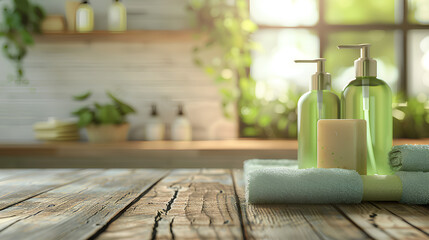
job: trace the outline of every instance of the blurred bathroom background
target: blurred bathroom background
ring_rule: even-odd
[[[0,5],[10,9],[13,4],[32,14],[27,2],[41,7],[47,18],[62,19],[65,29],[52,32],[42,26],[41,33],[30,28],[34,43],[29,40],[25,57],[16,62],[3,53],[0,58],[0,141],[6,144],[35,143],[33,124],[53,118],[63,121],[78,121],[71,113],[82,105],[71,97],[90,91],[92,102],[107,102],[106,90],[133,107],[137,112],[128,117],[130,128],[128,139],[134,141],[145,140],[144,127],[150,119],[151,105],[156,104],[159,117],[166,127],[165,140],[171,139],[171,127],[177,116],[177,105],[183,105],[184,112],[192,128],[192,141],[239,140],[290,139],[296,149],[297,123],[296,103],[300,95],[308,89],[311,75],[315,70],[315,65],[294,64],[293,59],[327,58],[327,71],[331,73],[333,88],[338,94],[354,76],[353,62],[359,55],[354,51],[337,51],[337,44],[372,43],[371,54],[378,62],[378,76],[389,84],[394,94],[394,138],[429,138],[429,0],[189,0],[122,0],[127,10],[127,32],[108,32],[107,14],[112,0],[90,0],[89,3],[94,10],[94,31],[82,34],[67,30],[67,0],[2,0]],[[9,18],[1,11],[1,45],[5,43],[4,32],[22,18]],[[82,129],[80,141],[87,141],[86,133]],[[22,75],[20,78],[17,63],[22,64]],[[26,32],[18,29],[20,36],[27,37]]]

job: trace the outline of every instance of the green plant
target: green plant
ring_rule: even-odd
[[[421,94],[415,97],[404,98],[403,94],[400,94],[394,97],[394,105],[392,114],[393,116],[393,128],[394,138],[429,138],[429,100],[426,94]]]
[[[251,51],[261,49],[258,43],[251,40],[251,34],[257,30],[257,25],[249,19],[247,0],[230,1],[226,0],[189,0],[188,8],[194,20],[195,28],[198,32],[202,43],[193,49],[195,65],[202,67],[207,74],[212,77],[219,87],[222,98],[222,109],[226,117],[231,117],[233,112],[236,107],[240,121],[240,137],[296,138],[297,134],[296,113],[296,104],[300,94],[291,87],[289,91],[284,93],[285,97],[273,100],[260,99],[256,96],[257,82],[250,76],[251,56]]]
[[[253,98],[251,91],[254,85],[254,81],[250,76],[249,69],[251,62],[251,50],[257,48],[257,44],[250,40],[250,36],[258,27],[249,18],[247,0],[241,0],[230,1],[226,0],[189,0],[188,4],[188,8],[202,43],[193,49],[194,59],[194,63],[202,68],[219,86],[222,99],[222,109],[226,117],[232,117],[236,104],[238,98],[239,100],[238,107],[250,104]],[[241,95],[238,89],[238,85],[242,91]],[[212,57],[209,57],[203,54],[206,53]]]
[[[16,83],[21,84],[29,82],[25,79],[22,62],[27,53],[27,47],[34,44],[34,40],[31,34],[33,32],[40,33],[40,25],[45,15],[43,10],[40,6],[33,4],[28,0],[13,0],[12,3],[13,3],[12,7],[5,7],[3,10],[3,19],[0,28],[0,37],[4,38],[3,51],[4,55],[16,65],[16,75],[13,79]]]
[[[71,113],[79,118],[78,124],[81,128],[92,124],[98,125],[105,124],[121,124],[126,122],[126,115],[136,112],[134,108],[115,97],[114,95],[109,92],[107,92],[108,97],[112,100],[112,104],[106,104],[102,105],[96,102],[91,105],[85,106]],[[92,95],[91,91],[83,94],[72,97],[77,101],[85,101]]]

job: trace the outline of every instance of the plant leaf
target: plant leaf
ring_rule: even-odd
[[[72,115],[77,116],[79,116],[86,112],[91,112],[91,109],[88,107],[83,107],[79,109],[73,112],[72,111]]]
[[[93,114],[91,112],[87,111],[84,112],[79,115],[79,117],[78,126],[83,127],[84,127],[90,124],[93,120]]]
[[[117,106],[120,111],[121,115],[125,115],[124,116],[131,113],[135,113],[136,112],[134,108],[120,100],[111,93],[109,92],[107,92],[107,94],[113,101]]]
[[[109,105],[104,105],[100,107],[96,113],[96,117],[98,121],[102,124],[119,124],[123,122],[123,119],[121,114],[118,109],[114,105],[108,104]]]
[[[77,101],[81,101],[85,100],[91,96],[93,94],[89,91],[83,94],[79,95],[77,95],[73,96],[73,99]]]

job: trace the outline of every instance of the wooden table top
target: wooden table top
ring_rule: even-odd
[[[242,170],[212,169],[178,169],[174,170],[138,169],[13,169],[0,171],[0,239],[108,239],[299,239],[429,239],[429,207],[385,202],[369,202],[353,205],[249,205],[245,203]]]

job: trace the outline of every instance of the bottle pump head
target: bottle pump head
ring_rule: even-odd
[[[360,50],[360,58],[354,61],[354,64],[356,72],[356,77],[376,77],[377,75],[377,61],[370,57],[370,44],[356,44],[354,45],[340,45],[339,44],[338,49],[351,48],[359,48]]]
[[[311,90],[330,90],[331,86],[331,76],[329,73],[325,72],[325,63],[326,59],[324,58],[316,58],[318,59],[308,60],[295,60],[296,63],[317,63],[317,69],[316,73],[312,75],[312,79],[310,87]]]

